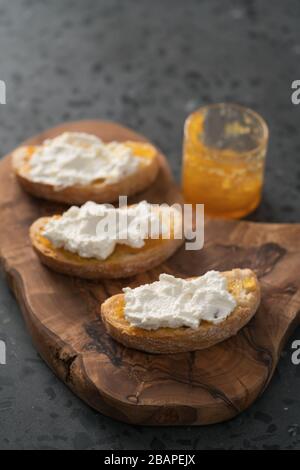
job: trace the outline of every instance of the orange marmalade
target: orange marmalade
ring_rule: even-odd
[[[189,116],[185,125],[184,147],[182,183],[185,201],[193,204],[200,203],[204,204],[205,214],[212,217],[240,218],[254,210],[259,205],[262,189],[264,164],[268,135],[268,128],[262,118],[252,111],[236,105],[220,104],[198,110]],[[207,123],[208,109],[211,113]],[[233,107],[233,111],[229,110],[225,107]]]

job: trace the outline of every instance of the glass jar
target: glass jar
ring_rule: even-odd
[[[190,115],[185,122],[184,136],[182,184],[185,201],[189,203],[204,203],[206,214],[214,217],[237,218],[243,217],[255,209],[260,202],[262,191],[265,159],[268,141],[268,128],[263,118],[253,111],[239,105],[222,103],[208,106],[201,108]]]

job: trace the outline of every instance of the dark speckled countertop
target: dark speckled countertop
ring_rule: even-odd
[[[300,108],[291,104],[291,82],[300,77],[300,36],[299,25],[300,5],[298,0],[255,1],[181,0],[54,0],[50,2],[35,0],[0,0],[0,78],[7,84],[7,105],[0,105],[0,132],[1,154],[5,154],[26,138],[62,121],[97,117],[119,121],[146,135],[162,148],[168,156],[175,175],[179,179],[183,123],[187,114],[203,103],[232,100],[253,107],[266,118],[271,131],[264,199],[260,208],[250,219],[274,222],[295,222],[300,220],[300,139],[298,132]],[[267,391],[251,408],[232,421],[208,427],[154,428],[125,425],[94,412],[72,394],[52,373],[38,356],[25,329],[19,309],[2,277],[0,283],[0,339],[6,340],[8,359],[7,366],[0,366],[0,449],[7,449],[202,449],[206,448],[243,449],[300,448],[300,367],[291,364],[291,341],[287,344],[277,371]],[[293,338],[300,338],[299,328]]]

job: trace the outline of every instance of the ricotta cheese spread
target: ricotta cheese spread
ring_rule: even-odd
[[[161,216],[162,212],[166,211],[170,211],[174,212],[174,217],[168,218],[172,221],[178,212],[171,207],[157,207],[143,201],[133,206],[116,208],[110,205],[88,202],[80,208],[73,206],[59,218],[52,218],[45,227],[42,235],[49,240],[56,248],[63,248],[70,252],[75,253],[84,258],[95,258],[101,260],[107,259],[113,252],[117,244],[123,244],[135,248],[143,248],[146,238],[158,238],[163,234],[165,229],[164,224],[168,223],[168,219]]]
[[[121,143],[116,142],[104,143],[97,137],[91,134],[74,132],[66,132],[56,137],[45,141],[33,154],[30,161],[29,179],[34,182],[48,184],[54,186],[57,190],[69,187],[75,185],[87,185],[97,180],[104,180],[109,183],[115,182],[119,180],[123,177],[134,172],[139,165],[140,160],[134,156],[132,150],[127,146]]]
[[[164,327],[174,328],[185,327],[198,328],[202,320],[217,324],[223,322],[231,313],[237,305],[235,298],[228,291],[226,278],[216,271],[209,271],[204,275],[195,279],[187,280],[175,277],[167,274],[161,274],[158,281],[132,289],[128,287],[123,289],[125,296],[125,317],[130,324],[137,327],[149,330],[154,330]]]

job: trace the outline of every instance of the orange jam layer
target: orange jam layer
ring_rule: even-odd
[[[255,278],[251,277],[246,277],[242,279],[237,279],[229,280],[228,283],[228,291],[237,299],[242,291],[246,291],[247,293],[255,291],[256,287],[256,283]]]

